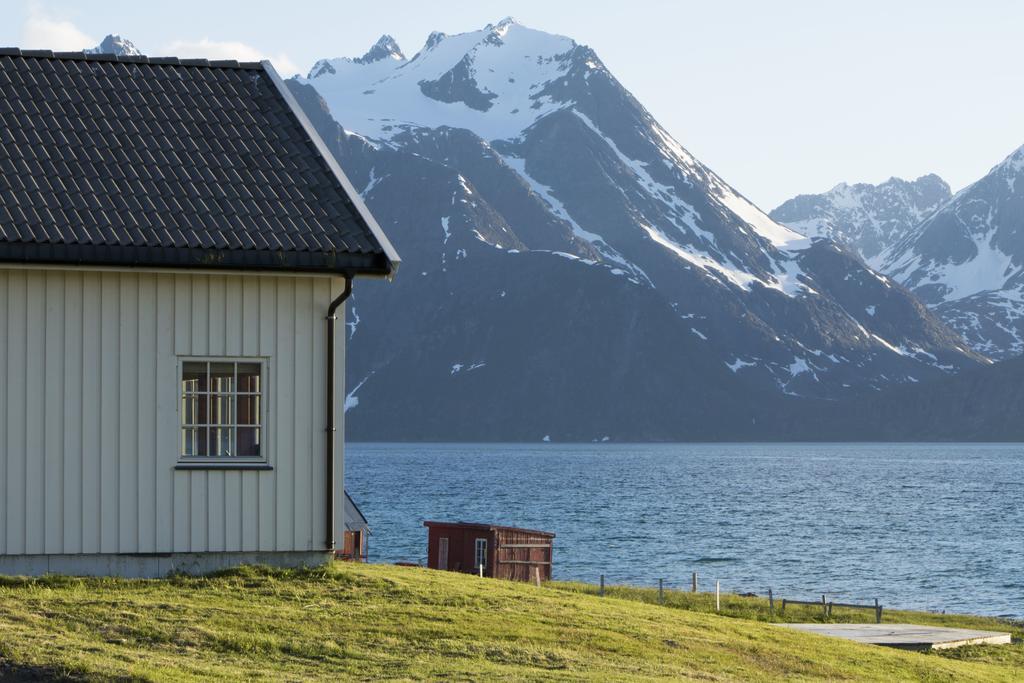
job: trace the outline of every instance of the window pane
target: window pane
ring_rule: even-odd
[[[211,455],[228,457],[234,455],[232,440],[232,435],[233,429],[229,427],[218,427],[210,429],[211,443]]]
[[[182,432],[181,455],[186,456],[194,456],[196,453],[195,434],[195,430],[191,429],[183,429]]]
[[[478,568],[482,566],[486,569],[487,563],[487,539],[476,539],[475,546],[475,567]]]
[[[230,395],[213,394],[209,396],[210,407],[209,424],[214,425],[229,425],[234,423],[233,399]]]
[[[261,390],[260,364],[256,363],[237,363],[238,383],[238,392],[259,393]]]
[[[208,364],[201,362],[185,362],[182,366],[182,393],[190,393],[208,391],[206,369]]]
[[[210,455],[208,448],[208,428],[187,428],[182,430],[182,456],[206,456]]]
[[[237,429],[237,455],[242,456],[257,457],[261,455],[260,442],[260,429],[252,427],[241,427]]]
[[[208,397],[205,395],[188,395],[182,397],[182,422],[183,426],[198,424],[205,424],[207,421],[207,407]]]
[[[260,425],[260,405],[261,397],[257,395],[239,395],[236,400],[238,412],[237,416],[238,424],[245,425]]]
[[[234,386],[235,363],[210,363],[210,374],[211,392],[227,393],[235,391]]]

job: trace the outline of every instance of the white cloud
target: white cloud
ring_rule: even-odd
[[[80,30],[70,21],[57,19],[44,13],[35,5],[30,5],[29,15],[22,28],[20,47],[28,49],[48,49],[58,51],[77,51],[96,46],[99,41]]]
[[[298,66],[284,53],[272,56],[252,46],[241,42],[227,41],[215,41],[205,38],[197,41],[175,41],[166,46],[164,51],[166,55],[182,58],[204,58],[213,60],[228,59],[242,61],[259,61],[263,59],[270,59],[277,71],[285,78],[300,72]]]

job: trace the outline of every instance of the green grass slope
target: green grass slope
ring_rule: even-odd
[[[584,680],[689,679],[712,680],[776,680],[783,679],[985,681],[1020,680],[1019,645],[995,655],[992,647],[956,658],[866,646],[794,632],[759,621],[756,608],[730,617],[705,613],[684,605],[656,606],[642,593],[600,598],[579,584],[526,585],[416,568],[339,564],[329,568],[299,571],[246,568],[209,577],[156,580],[78,579],[54,577],[39,579],[0,579],[0,677],[102,679],[117,677],[151,680],[243,679],[290,680],[327,679]]]

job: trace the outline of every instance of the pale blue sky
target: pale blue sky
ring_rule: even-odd
[[[1009,0],[858,2],[634,0],[630,2],[543,0],[408,1],[263,1],[173,0],[168,2],[36,0],[4,0],[0,6],[0,44],[78,50],[84,38],[97,43],[106,33],[121,33],[149,55],[271,57],[281,70],[306,70],[319,57],[359,56],[383,33],[392,33],[409,57],[420,48],[431,29],[452,33],[476,29],[510,14],[531,27],[567,35],[594,48],[611,70],[682,144],[765,210],[796,193],[824,191],[841,180],[879,182],[893,175],[911,178],[930,172],[940,173],[956,190],[973,181],[1024,142],[1024,58],[1021,51],[1024,3]]]

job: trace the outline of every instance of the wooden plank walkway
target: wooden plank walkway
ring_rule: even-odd
[[[775,625],[797,630],[864,643],[920,651],[935,649],[944,649],[976,644],[1011,644],[1011,634],[998,632],[906,624],[843,624],[788,623]]]

